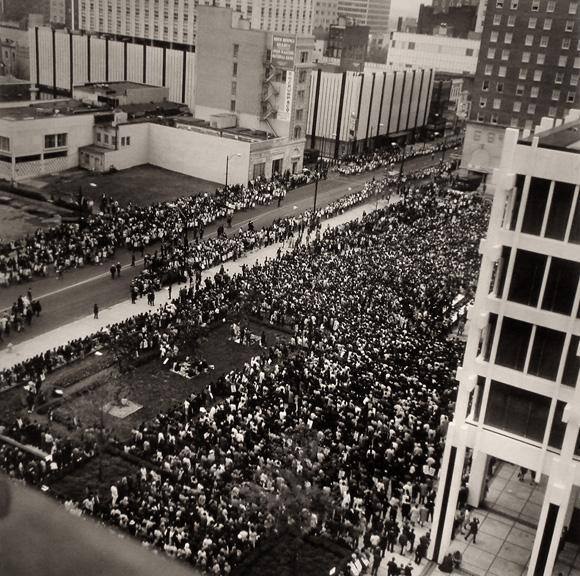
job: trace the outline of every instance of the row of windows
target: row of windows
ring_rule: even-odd
[[[485,414],[484,424],[540,443],[544,442],[551,407],[553,400],[549,397],[512,386],[491,379],[487,407]],[[562,420],[565,407],[565,403],[557,400],[547,441],[549,447],[561,449],[566,430],[566,425]],[[476,397],[476,403],[474,407],[474,420],[478,422],[480,413],[485,379],[479,376],[475,391]],[[576,443],[575,455],[580,456],[580,433]]]
[[[539,37],[538,44],[540,48],[546,48],[549,46],[550,38],[548,35],[543,35]],[[535,46],[537,37],[532,34],[527,34],[524,40],[524,44],[527,46]],[[503,39],[503,44],[511,45],[513,41],[513,32],[505,32]],[[492,31],[490,35],[490,43],[499,43],[499,31]],[[562,46],[567,45],[566,49],[570,49],[572,45],[572,40],[568,37],[569,43],[562,41]],[[580,50],[580,41],[576,45],[576,50]]]
[[[530,70],[527,68],[518,68],[518,79],[523,80],[527,80],[530,75],[534,81],[542,81],[543,75],[543,71],[540,69],[533,69],[533,75],[529,74]],[[563,55],[558,57],[558,67],[566,68],[571,61],[571,60],[568,56]],[[497,70],[497,75],[500,77],[507,77],[508,67],[504,65],[500,65]],[[494,64],[486,64],[484,70],[484,75],[489,76],[494,74]],[[576,57],[574,60],[574,69],[580,69],[580,57]],[[510,70],[515,70],[515,68],[511,68]],[[577,73],[576,76],[575,74],[577,83]],[[521,59],[524,63],[525,60]]]
[[[580,337],[572,335],[565,352],[564,348],[566,335],[562,332],[504,316],[501,327],[494,362],[497,365],[556,382],[561,361],[564,356],[564,365],[561,379],[561,383],[571,387],[575,387],[580,367],[580,358],[577,354]],[[498,321],[498,315],[491,313],[489,319],[483,356],[484,361],[491,361],[491,351]]]
[[[558,85],[563,84],[565,77],[565,73],[561,71],[556,71],[553,82]],[[580,74],[576,73],[571,74],[569,82],[570,86],[577,86],[579,81]],[[525,84],[517,84],[515,92],[515,96],[523,96],[525,93]],[[539,94],[539,86],[530,86],[530,98],[537,98]],[[490,80],[484,79],[482,83],[482,92],[488,92],[490,88]],[[497,93],[503,93],[504,89],[504,81],[496,82],[495,88]],[[555,99],[559,99],[559,97]]]
[[[522,175],[516,176],[515,196],[510,221],[506,223],[512,231],[516,230],[519,214],[523,209],[523,217],[520,231],[524,233],[559,240],[566,240],[565,235],[569,225],[570,229],[568,241],[580,245],[580,202],[575,197],[575,186],[569,183],[557,182],[553,183],[549,180],[533,177],[530,180],[526,203],[522,205],[523,195],[526,178]]]
[[[543,254],[522,250],[516,250],[507,298],[508,300],[536,308],[541,301],[541,309],[570,316],[572,311],[580,274],[580,264],[575,262],[559,258],[550,258]],[[503,247],[501,258],[497,265],[496,296],[501,299],[505,288],[506,276],[512,251],[510,247]]]
[[[552,101],[559,102],[561,98],[561,91],[557,89],[552,90],[551,99]],[[512,105],[512,111],[518,113],[522,112],[522,101],[514,101]],[[500,110],[502,107],[502,98],[494,98],[492,102],[493,108],[495,110]],[[566,103],[574,103],[576,95],[575,91],[569,91],[566,96]],[[529,103],[527,106],[527,113],[532,115],[536,113],[536,103]],[[487,97],[481,96],[479,103],[480,108],[484,108],[487,107],[488,101]],[[536,87],[536,90],[532,89],[530,95],[531,98],[538,98],[539,91]],[[502,94],[503,88],[497,92]],[[508,103],[512,101],[509,99]]]
[[[534,126],[534,119],[527,119],[519,117],[512,117],[501,122],[505,124],[509,123],[510,127],[519,129],[532,130]],[[490,123],[494,125],[499,125],[499,114],[495,112],[489,114],[478,112],[476,116],[476,121],[480,123]],[[549,106],[548,115],[551,118],[561,117],[561,109],[559,113],[558,107],[554,106]]]
[[[543,26],[540,27],[548,31],[552,29],[553,22],[553,18],[545,18],[543,21]],[[538,26],[538,18],[534,17],[530,17],[528,21],[528,29],[536,29]],[[515,27],[516,19],[515,15],[510,15],[507,19],[507,27]],[[574,28],[574,20],[567,20],[565,26],[565,31],[572,32]],[[502,15],[498,14],[494,15],[493,24],[495,26],[500,26],[502,23]]]
[[[512,10],[517,10],[519,7],[519,0],[496,0],[496,8],[501,9],[508,6]],[[555,12],[557,0],[548,0],[546,4],[546,12],[551,13]],[[568,14],[575,15],[578,10],[578,3],[575,1],[570,1],[568,7]],[[531,12],[540,12],[541,0],[533,0],[531,6]],[[558,0],[562,4],[564,4],[564,0]]]

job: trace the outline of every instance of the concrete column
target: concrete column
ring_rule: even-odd
[[[485,497],[487,477],[488,459],[488,455],[480,450],[474,450],[469,478],[469,482],[468,505],[478,508]]]
[[[440,472],[431,533],[431,541],[427,555],[432,561],[440,562],[449,549],[453,524],[461,482],[466,452],[465,445],[461,440],[463,431],[455,424],[451,423],[448,428],[446,444]]]
[[[552,576],[560,540],[567,516],[571,500],[572,488],[571,479],[574,478],[576,465],[574,464],[566,466],[560,461],[555,465],[555,469],[551,475],[546,491],[539,520],[530,560],[528,567],[527,576]]]

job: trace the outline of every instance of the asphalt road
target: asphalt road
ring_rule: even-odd
[[[32,325],[19,334],[13,334],[1,346],[5,346],[8,341],[16,344],[69,323],[91,313],[96,302],[102,310],[129,298],[129,286],[132,278],[142,270],[142,260],[139,256],[135,267],[130,267],[131,253],[125,250],[117,250],[116,257],[124,268],[119,279],[111,280],[109,269],[111,262],[98,267],[91,266],[64,273],[62,281],[54,277],[44,278],[25,284],[0,289],[0,314],[10,307],[20,294],[25,294],[30,287],[34,299],[40,299],[43,310],[40,318],[35,318]],[[251,220],[257,228],[270,225],[274,219],[289,216],[294,213],[300,213],[312,207],[314,194],[314,183],[289,192],[280,208],[273,204],[238,213],[233,216],[232,230],[246,225]],[[343,196],[360,188],[374,176],[378,178],[382,175],[382,170],[351,176],[342,176],[335,173],[329,174],[329,178],[319,182],[317,206],[322,207]],[[427,156],[405,161],[405,171],[415,170],[436,164],[441,160],[438,154],[434,160]],[[206,229],[205,237],[216,234],[218,224],[213,224]],[[154,251],[156,246],[152,245],[148,251]]]

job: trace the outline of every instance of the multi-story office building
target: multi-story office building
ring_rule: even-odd
[[[377,34],[386,33],[389,29],[389,21],[391,0],[338,0],[338,15],[349,19],[353,24],[370,26],[371,30],[371,34]]]
[[[393,31],[387,56],[387,64],[396,69],[423,67],[433,68],[440,72],[469,75],[473,75],[476,70],[481,41],[475,39],[455,38],[439,35],[413,34]]]
[[[79,0],[50,0],[50,15],[49,20],[51,24],[63,26],[73,30],[78,28],[78,6]]]
[[[454,418],[448,429],[434,516],[430,557],[440,559],[449,550],[458,495],[468,452],[471,459],[468,504],[478,507],[484,496],[489,457],[493,457],[534,471],[536,481],[543,477],[546,488],[527,572],[529,576],[551,576],[564,526],[580,537],[580,511],[576,508],[580,491],[580,348],[580,186],[580,119],[520,141],[517,129],[507,129],[499,170],[494,175],[495,194],[487,236],[480,244],[482,259],[475,301],[469,312],[468,338],[463,364],[457,372],[459,386]]]
[[[315,0],[313,8],[312,27],[313,31],[320,28],[326,30],[333,24],[338,23],[338,0]]]
[[[498,165],[501,149],[501,137],[506,126],[531,131],[543,117],[564,118],[568,110],[579,106],[579,92],[580,58],[578,0],[488,0],[486,9],[474,87],[470,123],[467,128],[462,167],[471,170],[490,173]]]
[[[133,0],[79,0],[79,28],[86,31],[141,38],[171,43],[194,44],[198,27],[197,18],[197,5],[208,5],[235,9],[250,21],[252,29],[305,35],[312,33],[313,24],[322,25],[331,19],[335,19],[337,11],[337,0],[241,0],[235,3],[229,0]]]
[[[418,34],[429,34],[444,33],[448,36],[463,38],[469,37],[475,30],[477,19],[478,8],[477,4],[453,5],[438,9],[434,6],[420,5],[417,29]]]

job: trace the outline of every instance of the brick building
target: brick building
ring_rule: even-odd
[[[488,0],[486,10],[474,86],[471,116],[467,132],[463,166],[471,170],[488,173],[497,166],[504,129],[508,127],[531,130],[545,117],[563,119],[568,110],[579,107],[578,82],[580,70],[578,0]],[[481,153],[481,143],[492,144],[494,148]]]

